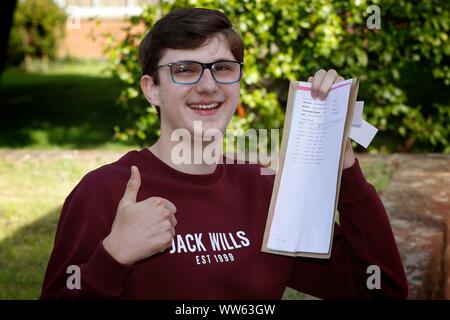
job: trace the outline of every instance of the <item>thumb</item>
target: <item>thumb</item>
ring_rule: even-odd
[[[131,169],[131,175],[129,179],[123,196],[121,202],[125,205],[136,203],[136,200],[137,196],[141,183],[140,174],[138,169],[136,166],[132,166]]]

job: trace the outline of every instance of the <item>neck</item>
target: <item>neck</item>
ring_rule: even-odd
[[[153,154],[166,164],[178,171],[189,174],[211,174],[216,170],[217,162],[211,163],[211,161],[205,161],[202,156],[204,154],[205,148],[209,145],[217,143],[218,142],[202,142],[201,137],[199,137],[197,142],[192,139],[184,139],[180,141],[172,141],[169,135],[165,134],[161,131],[160,137],[155,144],[148,148]],[[175,159],[172,158],[172,150],[175,150],[174,154],[179,155],[179,150],[181,149],[187,151],[187,157],[183,151],[183,159],[187,160],[182,163],[178,163]]]

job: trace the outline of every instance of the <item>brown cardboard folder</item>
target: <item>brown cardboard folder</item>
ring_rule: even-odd
[[[280,151],[280,156],[279,167],[275,179],[271,201],[265,229],[262,247],[261,251],[269,253],[291,256],[299,256],[325,259],[330,258],[333,238],[334,227],[334,223],[332,224],[330,241],[327,253],[307,252],[298,252],[271,250],[267,246],[270,231],[274,214],[275,206],[278,196],[281,178],[285,161],[286,150],[287,148],[289,133],[292,123],[292,110],[294,106],[294,94],[296,89],[299,85],[299,81],[291,81],[290,83],[286,114],[281,146]],[[349,134],[359,86],[359,78],[353,78],[351,84],[349,96],[342,140],[341,142],[338,178],[335,182],[336,184],[336,196],[334,200],[334,205],[333,220],[334,222],[338,213],[337,208],[344,156],[345,147]]]

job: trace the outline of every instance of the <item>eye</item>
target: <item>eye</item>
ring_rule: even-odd
[[[182,65],[174,65],[174,69],[173,69],[176,74],[185,73],[192,73],[196,72],[196,68],[194,66],[186,64]]]
[[[231,63],[227,63],[221,62],[223,63],[218,63],[214,65],[214,69],[218,71],[229,71],[233,69],[233,65]]]
[[[173,67],[173,73],[176,74],[188,74],[195,73],[199,72],[199,68],[200,69],[198,65],[191,63],[182,63],[178,64],[174,64]]]
[[[234,73],[239,72],[239,67],[240,67],[239,63],[235,62],[227,61],[220,61],[214,64],[214,69],[216,72],[225,73]]]

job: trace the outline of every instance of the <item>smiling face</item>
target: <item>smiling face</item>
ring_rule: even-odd
[[[159,84],[155,85],[151,77],[147,75],[141,79],[141,86],[148,100],[153,104],[160,107],[161,113],[161,134],[170,136],[175,129],[184,128],[190,131],[192,136],[194,132],[194,121],[202,121],[202,133],[211,127],[224,132],[235,111],[239,99],[240,83],[228,84],[222,84],[215,81],[210,70],[205,69],[201,78],[197,83],[188,85],[184,84],[177,84],[172,81],[169,67],[163,67],[158,70],[159,76]],[[205,63],[209,63],[221,60],[236,60],[229,48],[227,41],[219,35],[211,38],[201,47],[194,49],[166,49],[158,65],[163,65],[174,62],[191,60]],[[213,109],[205,110],[212,107]]]

